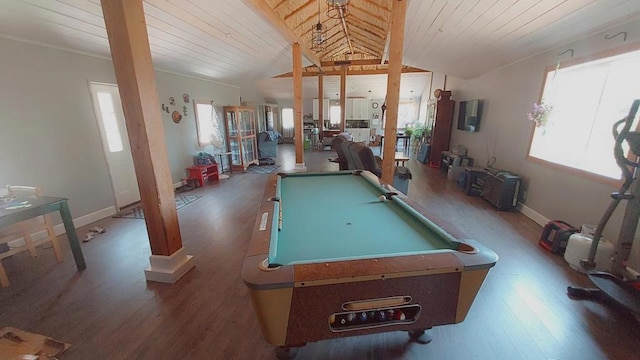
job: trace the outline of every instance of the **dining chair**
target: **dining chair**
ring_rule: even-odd
[[[40,215],[40,216],[22,221],[18,223],[5,226],[0,228],[0,244],[7,243],[10,250],[0,253],[0,284],[3,288],[9,286],[9,281],[1,261],[3,259],[23,251],[28,250],[33,258],[37,256],[36,247],[50,241],[52,245],[57,262],[61,263],[63,259],[62,253],[49,215]],[[24,186],[17,186],[7,185],[9,196],[22,197],[34,197],[41,196],[40,189],[36,187]],[[31,235],[44,231],[46,235],[43,239],[34,241]]]

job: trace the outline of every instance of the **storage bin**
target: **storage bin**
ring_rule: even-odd
[[[570,236],[567,245],[566,250],[564,254],[564,258],[572,269],[583,273],[587,271],[580,265],[580,260],[588,258],[590,248],[592,243],[592,238],[586,234],[580,233],[575,233]],[[610,270],[611,258],[614,252],[614,245],[610,242],[602,238],[599,242],[595,258],[596,266],[595,270],[604,271]]]

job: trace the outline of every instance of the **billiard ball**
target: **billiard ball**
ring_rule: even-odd
[[[377,198],[379,198],[380,202],[384,202],[386,200],[386,196],[385,195],[381,195]]]
[[[390,309],[386,310],[386,315],[387,319],[392,320],[394,319],[394,311],[393,309]]]
[[[347,314],[347,321],[351,323],[352,321],[353,323],[356,318],[356,317],[355,313],[351,313]]]
[[[358,320],[362,322],[366,322],[367,320],[367,314],[366,312],[362,312],[358,314]]]
[[[377,311],[376,314],[376,321],[377,321],[381,322],[386,320],[386,312],[384,311]]]
[[[335,314],[331,314],[329,319],[330,323],[330,324],[334,324],[336,320]]]
[[[396,311],[394,315],[394,319],[397,320],[401,320],[401,321],[406,319],[405,314],[401,311]]]

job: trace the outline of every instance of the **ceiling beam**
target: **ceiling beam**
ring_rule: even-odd
[[[356,65],[379,65],[381,61],[380,59],[372,59],[370,60],[358,60],[336,61],[322,61],[321,64],[322,67],[334,66],[349,65],[353,66]]]
[[[348,31],[347,26],[344,15],[343,9],[341,6],[339,9],[341,20],[342,27],[349,46],[350,52],[352,54],[354,54],[353,46],[352,43],[351,38]]]
[[[388,74],[388,68],[381,68],[379,69],[348,69],[346,75],[350,76],[353,75],[373,75]],[[432,71],[407,66],[403,66],[400,73],[421,73],[430,72]],[[323,76],[339,76],[342,72],[339,70],[322,71]],[[305,77],[314,77],[321,73],[318,71],[303,71],[302,76]],[[293,77],[293,73],[289,72],[272,77],[275,78],[289,78]]]
[[[305,45],[301,45],[304,43],[302,39],[295,34],[269,5],[265,0],[243,0],[244,3],[256,10],[257,13],[262,15],[268,21],[292,44],[298,43],[302,54],[315,65],[320,66],[321,62],[319,57]]]

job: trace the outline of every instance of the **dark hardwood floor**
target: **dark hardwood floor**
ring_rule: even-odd
[[[47,335],[73,345],[60,359],[275,359],[274,350],[262,338],[247,291],[239,274],[267,176],[234,172],[230,179],[212,183],[189,193],[203,197],[178,211],[184,246],[188,254],[195,255],[196,267],[175,284],[146,283],[143,271],[148,265],[150,252],[144,220],[107,218],[78,230],[82,238],[89,227],[97,225],[107,228],[107,232],[82,245],[88,267],[83,273],[77,273],[65,238],[65,263],[57,265],[51,249],[39,249],[39,257],[33,259],[25,252],[3,261],[11,283],[10,288],[0,289],[0,327],[10,326]],[[489,274],[464,323],[433,328],[434,341],[426,345],[409,342],[406,332],[394,332],[311,343],[300,350],[298,359],[639,359],[640,325],[628,314],[598,302],[570,300],[566,294],[566,285],[590,285],[585,276],[570,269],[561,257],[544,251],[536,245],[542,228],[518,212],[499,212],[481,198],[467,196],[438,170],[423,165],[412,159],[407,164],[413,173],[409,191],[410,198],[424,206],[435,209],[471,237],[483,242],[501,257]],[[304,152],[308,171],[337,170],[337,165],[327,161],[333,152]],[[280,145],[278,161],[284,171],[291,170],[295,162],[292,145]]]

